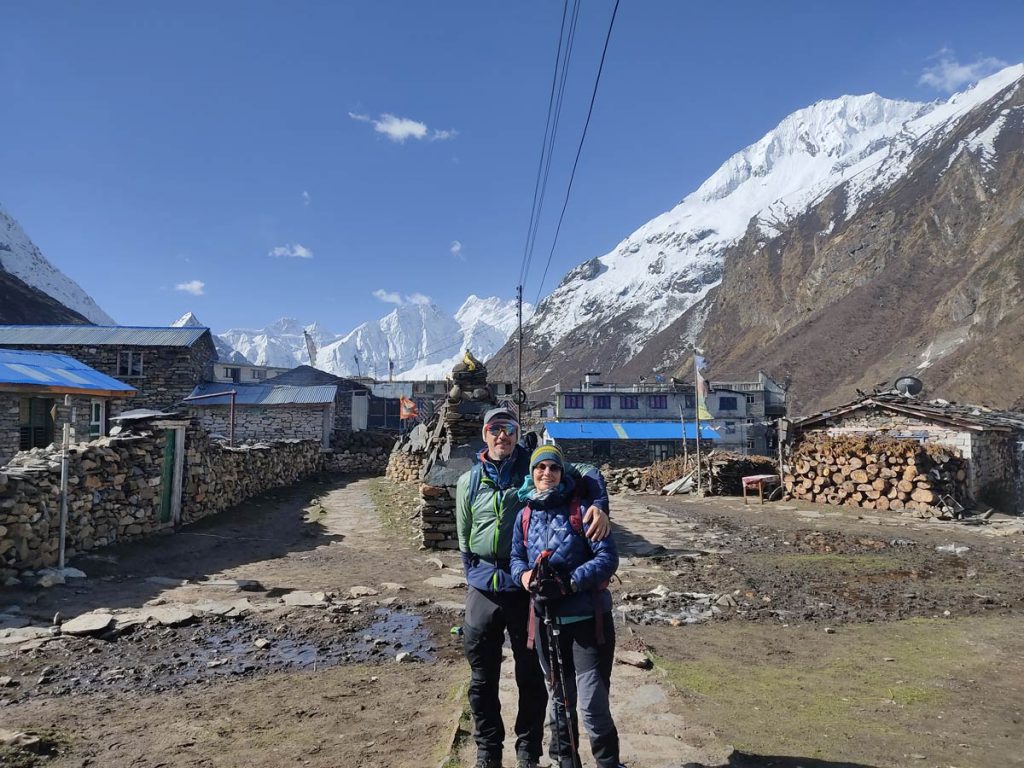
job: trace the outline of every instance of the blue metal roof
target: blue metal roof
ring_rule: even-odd
[[[75,325],[0,325],[0,345],[91,345],[152,346],[190,347],[210,329],[203,327],[142,327]]]
[[[0,349],[0,385],[45,389],[50,392],[67,393],[92,393],[99,394],[116,392],[128,395],[135,393],[134,388],[94,369],[69,356],[53,353]]]
[[[236,391],[235,405],[256,406],[265,406],[307,404],[326,404],[334,401],[337,391],[337,385],[300,386],[291,385],[208,383],[197,384],[189,397]],[[186,403],[191,407],[200,407],[230,405],[230,395],[219,397],[211,397]]]
[[[642,422],[560,421],[544,423],[549,436],[555,440],[592,439],[615,440],[625,439],[644,440],[682,440],[682,427],[679,421]],[[719,439],[718,433],[709,426],[701,425],[701,439],[715,440]],[[685,426],[686,439],[692,440],[696,439],[696,425],[689,421]]]

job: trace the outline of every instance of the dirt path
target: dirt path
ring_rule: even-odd
[[[280,491],[169,536],[108,550],[75,562],[89,577],[46,591],[0,591],[0,727],[36,733],[54,754],[50,758],[0,748],[0,765],[105,766],[437,766],[446,758],[463,706],[467,668],[450,627],[460,623],[463,594],[456,555],[419,552],[407,522],[412,490],[378,479],[353,481],[334,476]],[[623,496],[613,500],[622,582],[614,586],[619,646],[646,650],[656,663],[650,672],[617,663],[613,675],[613,704],[629,768],[680,768],[684,766],[1021,766],[1024,643],[1019,629],[1024,600],[1024,538],[1013,523],[974,529],[789,505],[745,507],[740,501]],[[88,612],[111,614],[111,625],[85,634],[50,636],[48,626]],[[464,722],[456,763],[471,766],[474,751]],[[505,711],[513,711],[511,664],[504,666]]]
[[[0,692],[1,727],[38,733],[56,754],[45,765],[74,766],[408,766],[440,763],[461,710],[460,689],[466,671],[448,629],[458,618],[446,604],[460,600],[462,593],[425,584],[425,579],[452,574],[410,544],[408,529],[396,524],[402,515],[377,513],[375,505],[397,509],[408,500],[390,497],[384,481],[334,479],[277,492],[171,536],[110,550],[75,562],[90,578],[44,592],[7,591],[0,598],[0,609],[21,608],[12,615],[43,625],[59,610],[64,620],[87,611],[111,612],[121,620],[139,611],[184,610],[192,614],[181,625],[152,619],[90,635],[16,643],[0,642],[0,677],[12,678]],[[0,764],[36,765],[31,755],[0,752]],[[222,610],[242,603],[241,616]]]

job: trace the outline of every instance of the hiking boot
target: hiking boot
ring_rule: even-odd
[[[528,757],[517,757],[516,768],[539,768],[539,764],[538,761]]]
[[[501,763],[501,759],[499,758],[483,756],[478,756],[476,763],[474,764],[474,768],[502,768]]]

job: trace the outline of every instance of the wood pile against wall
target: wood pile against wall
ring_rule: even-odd
[[[783,483],[789,497],[825,504],[907,512],[920,517],[940,517],[948,515],[941,498],[949,497],[961,503],[966,497],[966,463],[952,448],[910,440],[866,435],[831,436],[824,433],[808,433],[794,446]]]
[[[743,495],[741,477],[764,474],[777,474],[778,470],[775,462],[766,456],[748,455],[716,450],[701,455],[701,471],[700,486],[703,493],[709,495]],[[696,456],[692,454],[688,456],[678,456],[654,463],[650,468],[653,487],[659,489],[674,481],[692,474],[695,488],[697,479],[695,472],[697,465]]]

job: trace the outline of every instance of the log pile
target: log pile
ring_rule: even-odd
[[[651,480],[650,467],[637,467],[613,469],[606,465],[601,468],[609,493],[636,492],[647,491],[651,486]]]
[[[794,446],[783,482],[788,497],[825,504],[897,511],[919,517],[948,517],[949,513],[944,496],[961,502],[966,499],[966,463],[953,448],[873,435],[830,436],[826,434],[809,433]]]
[[[764,474],[777,474],[776,463],[768,457],[755,455],[747,455],[717,450],[701,455],[700,489],[704,495],[742,495],[743,491],[741,478],[745,476]],[[650,467],[652,488],[659,489],[680,478],[693,475],[694,489],[697,485],[696,469],[697,465],[696,456],[692,454],[688,456],[679,456],[657,462]]]

